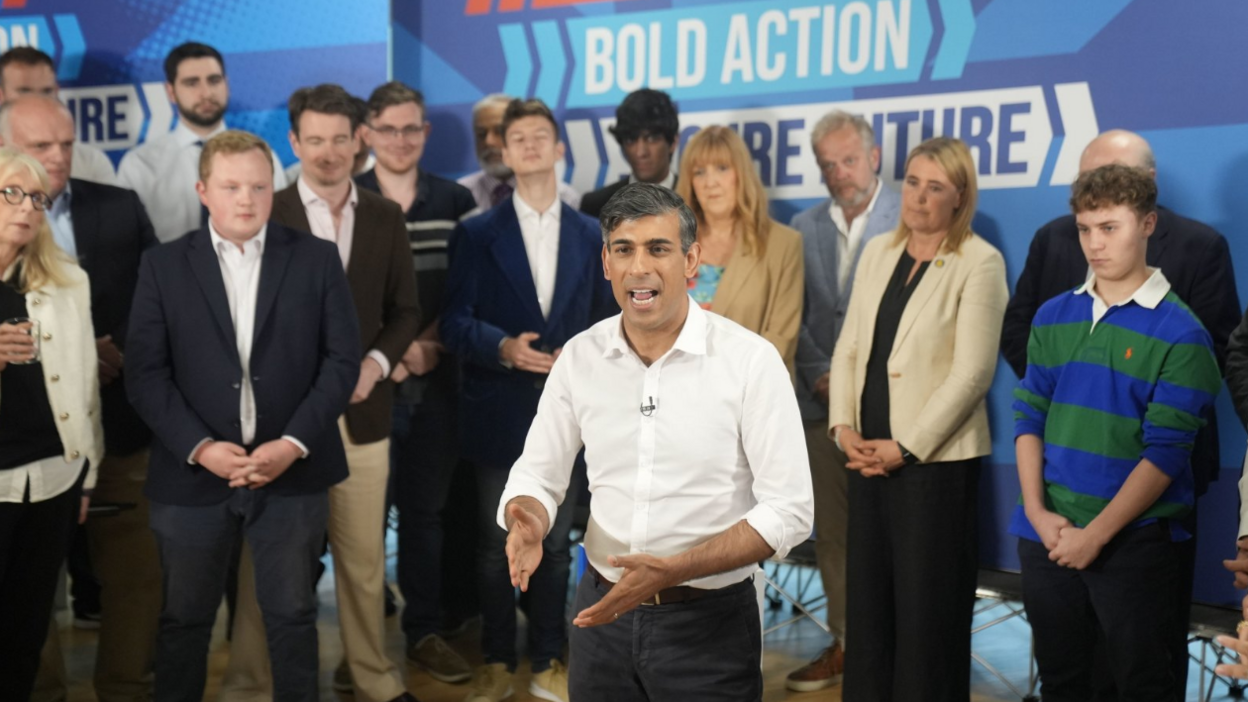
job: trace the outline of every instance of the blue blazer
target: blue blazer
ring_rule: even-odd
[[[188,464],[190,454],[205,437],[242,444],[239,408],[242,372],[229,305],[217,257],[206,228],[144,253],[129,321],[125,380],[131,403],[154,432],[146,493],[152,501],[177,505],[213,505],[228,499],[232,491],[226,481],[200,466]],[[258,414],[254,446],[289,435],[302,441],[310,452],[264,490],[288,496],[322,491],[347,477],[347,462],[336,421],[346,408],[359,374],[360,340],[353,302],[336,246],[309,235],[269,222],[262,258],[250,368]]]
[[[460,402],[462,456],[480,464],[508,469],[520,455],[547,376],[504,367],[499,360],[499,345],[504,338],[531,331],[541,335],[533,346],[549,353],[565,345],[570,338],[619,310],[603,272],[601,260],[602,238],[598,225],[565,204],[562,208],[555,290],[548,318],[543,318],[514,206],[509,200],[480,215],[460,223],[450,238],[448,284],[445,306],[440,323],[441,341],[463,364],[463,389]]]
[[[900,209],[900,195],[880,180],[880,192],[868,220],[845,286],[843,295],[839,292],[837,281],[840,259],[837,241],[840,234],[830,215],[831,199],[826,199],[793,217],[790,225],[802,234],[805,265],[805,296],[796,357],[796,391],[803,420],[809,421],[828,418],[828,406],[817,398],[814,391],[815,383],[820,376],[829,372],[831,359],[847,310],[859,257],[868,240],[897,228]]]

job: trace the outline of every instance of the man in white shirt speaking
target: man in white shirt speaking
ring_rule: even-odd
[[[759,561],[786,552],[809,537],[813,512],[810,474],[798,409],[785,365],[771,344],[734,323],[690,303],[685,286],[699,262],[695,216],[677,195],[660,186],[637,182],[624,188],[602,209],[600,220],[604,234],[603,266],[623,315],[602,321],[567,343],[551,372],[521,456],[512,469],[498,511],[498,523],[508,531],[507,551],[513,583],[524,590],[542,558],[542,539],[565,492],[575,456],[584,445],[592,500],[585,546],[590,564],[577,590],[570,653],[570,699],[609,701],[672,699],[691,693],[701,700],[760,700],[762,695],[760,618],[752,579]]]

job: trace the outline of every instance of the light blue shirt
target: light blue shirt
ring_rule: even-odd
[[[66,181],[65,190],[55,198],[51,207],[47,212],[47,219],[52,231],[56,243],[74,259],[78,258],[76,247],[71,210],[72,195],[70,183]]]

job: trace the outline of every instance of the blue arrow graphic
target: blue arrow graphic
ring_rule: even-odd
[[[76,16],[71,14],[57,14],[52,17],[60,40],[61,48],[57,72],[57,78],[61,81],[72,81],[77,79],[80,73],[84,55],[86,50],[86,44]]]
[[[542,21],[531,24],[537,50],[540,69],[534,95],[552,107],[558,104],[564,81],[567,65],[558,24],[554,21]]]
[[[533,72],[533,64],[523,24],[505,24],[498,27],[506,65],[506,74],[502,92],[514,96],[527,96],[531,77]]]
[[[976,33],[976,20],[970,0],[938,0],[944,26],[944,33],[939,50],[934,62],[931,79],[960,79]]]

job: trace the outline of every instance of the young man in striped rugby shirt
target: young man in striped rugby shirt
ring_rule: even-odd
[[[1147,241],[1156,224],[1156,185],[1146,172],[1111,164],[1082,174],[1073,187],[1071,201],[1090,274],[1083,286],[1050,300],[1037,311],[1028,346],[1028,366],[1015,400],[1016,450],[1023,497],[1009,529],[1018,536],[1025,605],[1032,625],[1045,702],[1084,701],[1092,698],[1092,650],[1098,625],[1106,638],[1110,669],[1120,696],[1138,702],[1175,702],[1171,655],[1178,586],[1183,575],[1176,543],[1191,537],[1178,524],[1194,502],[1190,452],[1205,411],[1218,392],[1221,380],[1210,337],[1193,313],[1172,291],[1161,270],[1146,266]]]

